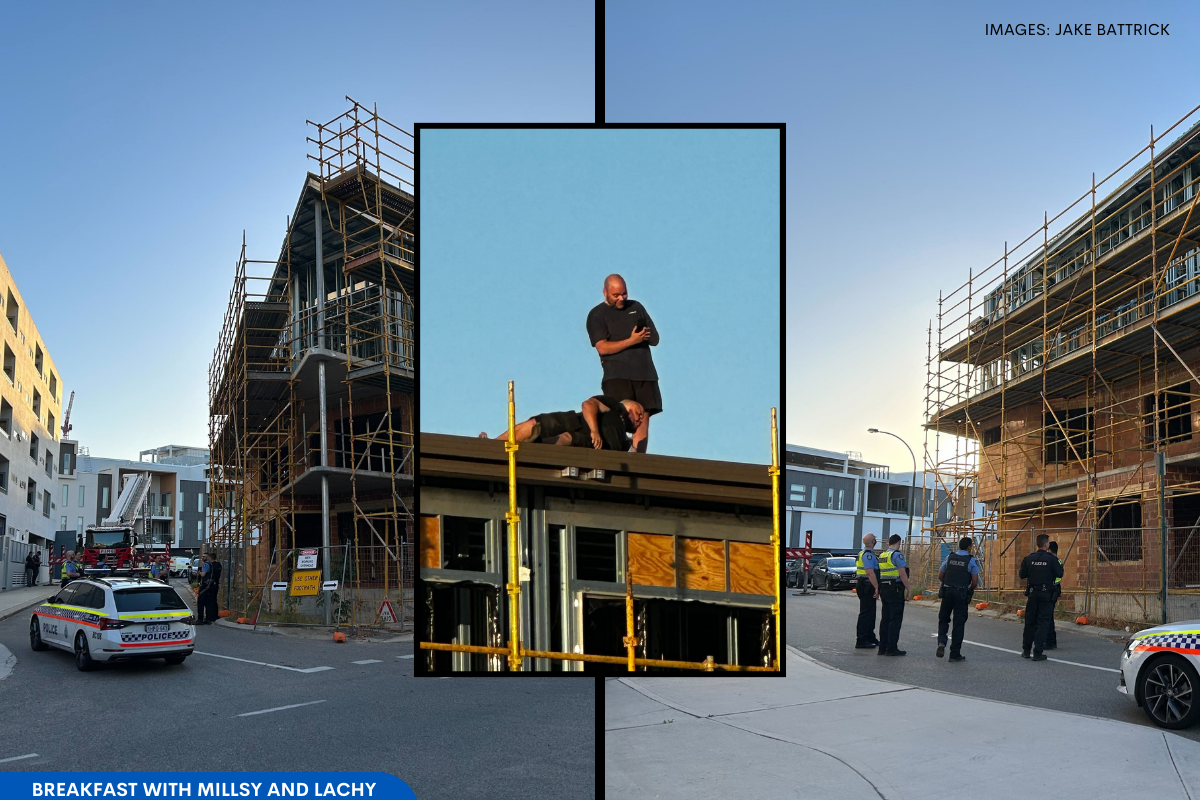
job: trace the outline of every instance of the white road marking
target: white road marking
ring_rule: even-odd
[[[246,713],[235,715],[238,717],[243,717],[268,713],[285,710],[322,703],[327,702],[324,700],[319,700],[303,703],[290,705]]]
[[[269,667],[269,668],[280,669],[302,673],[311,673],[335,669],[333,667],[325,666],[303,669],[266,663],[223,655],[210,653],[199,651],[194,651],[196,654],[236,661]]]
[[[358,665],[362,665],[376,663],[384,663],[380,660],[372,659],[368,659],[366,660],[355,661],[351,663]]]
[[[39,757],[39,754],[35,753],[31,753],[25,755],[0,759],[0,763],[4,763],[9,762],[26,759]]]
[[[1119,673],[1120,669],[1103,667],[1084,663],[1065,660],[1052,657],[1048,657],[1047,660],[1055,662],[1098,670]],[[1019,655],[1021,651],[991,645],[967,640],[963,639],[963,643]],[[934,633],[930,635],[935,638],[938,634]]]
[[[397,656],[397,659],[409,659],[414,658],[414,654],[407,654],[409,655],[405,655]]]

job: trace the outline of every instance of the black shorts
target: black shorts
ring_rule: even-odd
[[[633,381],[626,379],[611,379],[602,381],[602,393],[618,400],[634,400],[642,405],[647,415],[652,415],[662,411],[662,403],[657,381]]]
[[[531,438],[542,441],[553,440],[563,433],[570,433],[572,437],[571,446],[592,447],[590,432],[580,412],[570,411],[545,413],[532,418],[537,422]]]

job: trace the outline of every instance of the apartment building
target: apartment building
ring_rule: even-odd
[[[59,494],[56,466],[59,450],[62,386],[61,377],[4,260],[0,256],[0,338],[3,351],[3,377],[0,381],[0,540],[0,555],[9,569],[0,569],[0,589],[24,585],[24,572],[19,567],[30,547],[46,550],[54,541],[54,525],[58,519],[57,498]],[[42,560],[47,565],[49,558],[45,550]]]
[[[952,510],[943,490],[935,490],[935,476],[926,473],[919,477],[914,494],[911,472],[893,474],[887,465],[864,461],[858,453],[830,451],[796,445],[787,445],[785,458],[786,474],[786,547],[790,552],[804,546],[806,531],[811,530],[813,550],[838,554],[855,552],[860,548],[863,535],[872,532],[883,543],[892,533],[908,536],[910,495],[913,503],[912,533],[918,536],[935,522],[934,508],[939,508],[935,519],[939,525],[948,524]]]

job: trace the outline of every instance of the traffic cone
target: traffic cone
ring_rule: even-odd
[[[346,641],[346,637],[344,633],[340,632],[335,632],[333,635],[333,640],[338,643],[343,643]]]

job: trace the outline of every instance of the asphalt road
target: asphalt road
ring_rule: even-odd
[[[472,797],[507,798],[545,797],[586,798],[595,796],[595,684],[589,679],[413,678],[412,642],[333,642],[327,637],[269,636],[215,626],[198,627],[196,653],[182,665],[170,668],[160,661],[110,665],[88,674],[76,670],[72,655],[62,650],[30,651],[27,612],[0,623],[0,643],[17,658],[11,673],[0,682],[0,770],[223,771],[274,770],[391,772],[406,781],[421,799]],[[331,667],[307,673],[293,670]]]
[[[1153,727],[1143,712],[1127,696],[1118,692],[1118,665],[1123,645],[1095,635],[1075,632],[1071,623],[1058,622],[1058,649],[1045,652],[1052,660],[1036,662],[1020,658],[1022,623],[980,616],[972,609],[966,625],[962,652],[967,661],[952,663],[936,657],[937,609],[907,603],[898,646],[909,654],[901,658],[879,657],[874,649],[854,649],[858,603],[857,596],[847,591],[822,591],[799,597],[792,588],[786,597],[786,642],[826,664],[856,674],[964,695],[1114,719]],[[1177,733],[1200,741],[1200,727]]]

